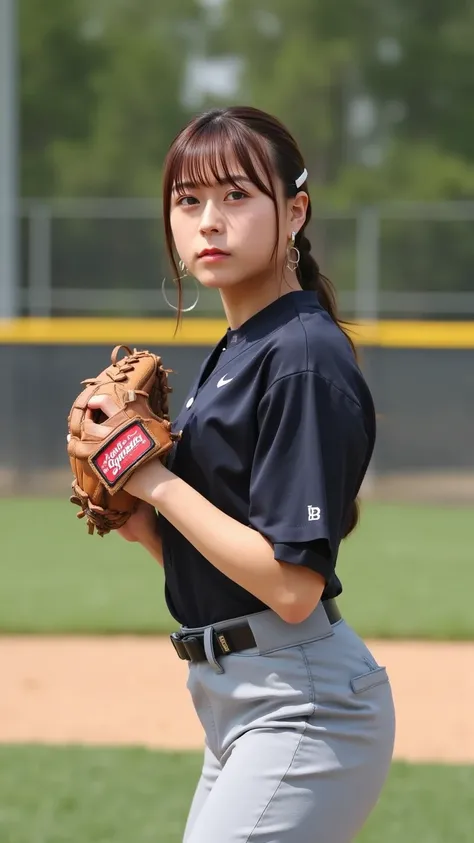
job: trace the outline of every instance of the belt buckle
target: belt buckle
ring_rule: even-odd
[[[185,639],[182,643],[187,654],[187,658],[191,661],[202,661],[206,659],[202,637],[195,636],[191,635]]]
[[[170,635],[170,639],[177,654],[180,659],[183,660],[189,659],[186,647],[184,643],[181,639],[180,633],[175,632]]]
[[[196,636],[190,635],[183,637],[181,633],[175,633],[170,634],[171,641],[180,659],[191,661],[202,661],[205,657],[204,647],[202,641]]]

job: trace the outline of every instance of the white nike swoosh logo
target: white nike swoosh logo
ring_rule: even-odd
[[[231,378],[226,379],[226,378],[225,374],[218,382],[217,384],[217,388],[219,388],[227,384],[233,380],[233,377]]]

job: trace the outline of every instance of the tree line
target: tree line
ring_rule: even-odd
[[[171,139],[191,115],[213,105],[248,103],[269,110],[287,123],[301,144],[317,200],[341,206],[394,199],[430,201],[474,198],[474,0],[288,0],[180,0],[174,3],[131,0],[19,0],[20,167],[21,194],[29,197],[82,196],[151,197],[159,195],[162,163]],[[465,233],[449,234],[454,252],[458,243],[472,264],[472,249]],[[420,235],[426,247],[437,251],[439,236],[434,232]],[[469,287],[470,271],[452,282]],[[395,225],[390,248],[395,249],[399,239]]]

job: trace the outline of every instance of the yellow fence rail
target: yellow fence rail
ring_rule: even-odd
[[[214,345],[225,333],[228,324],[222,319],[184,318],[180,328],[175,333],[176,324],[174,318],[128,318],[22,318],[11,320],[0,321],[0,344],[61,344],[65,345],[125,343],[140,347],[147,345]],[[399,321],[383,320],[376,322],[351,323],[347,327],[356,345],[369,346],[420,348],[474,348],[474,321]]]

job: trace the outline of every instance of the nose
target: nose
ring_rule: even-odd
[[[216,205],[213,201],[209,201],[204,204],[200,222],[200,233],[204,235],[212,233],[220,233],[223,231],[224,223],[222,215]]]

